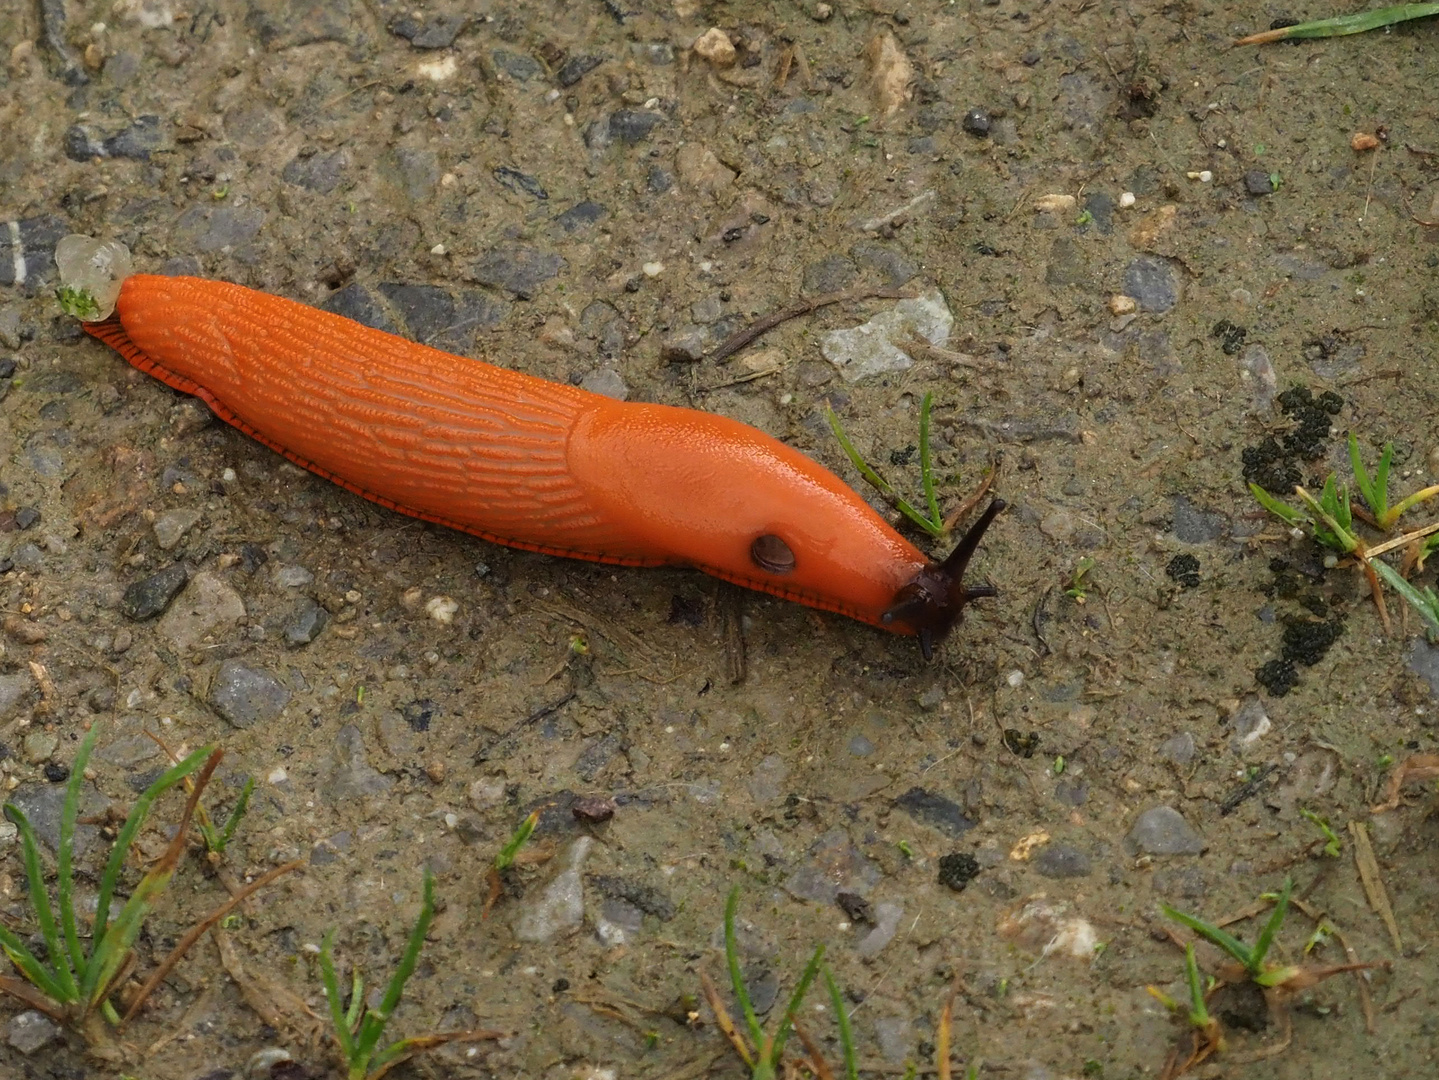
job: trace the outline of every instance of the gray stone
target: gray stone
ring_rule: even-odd
[[[622,401],[628,398],[629,388],[618,371],[612,368],[600,368],[586,374],[580,381],[580,387],[585,390]]]
[[[124,158],[143,161],[148,161],[152,152],[165,147],[168,141],[159,116],[143,115],[127,127],[108,136],[103,136],[92,127],[80,124],[72,125],[64,134],[65,155],[76,161],[85,161],[95,158]]]
[[[803,273],[803,292],[812,295],[842,291],[852,285],[858,276],[858,268],[853,260],[843,255],[831,255],[806,266]]]
[[[671,921],[677,913],[677,906],[669,896],[657,888],[624,877],[613,875],[589,875],[585,880],[604,896],[624,900],[645,914],[652,915],[662,921]]]
[[[310,643],[319,635],[329,620],[329,613],[313,599],[306,597],[300,600],[285,619],[283,633],[287,645],[297,647]]]
[[[868,738],[862,734],[855,734],[850,739],[847,745],[847,752],[852,756],[859,758],[868,757],[875,749],[874,743]]]
[[[347,45],[358,45],[365,37],[363,26],[369,15],[357,16],[353,10],[351,0],[251,0],[243,27],[255,34],[266,49],[285,50],[322,42],[334,42]]]
[[[760,761],[752,771],[747,786],[752,798],[758,803],[762,804],[776,800],[784,793],[786,780],[789,774],[789,768],[783,757],[777,754],[770,754]]]
[[[202,515],[200,511],[192,509],[175,509],[158,514],[152,526],[158,546],[163,550],[173,549],[180,541],[186,532],[198,522]]]
[[[656,127],[664,121],[664,114],[652,111],[633,110],[619,110],[610,115],[608,122],[608,133],[610,137],[623,143],[634,144],[648,139]]]
[[[62,237],[74,231],[65,220],[53,215],[21,219],[18,223],[19,241],[18,252],[8,228],[0,229],[0,286],[17,284],[16,269],[27,269],[27,275],[45,276],[53,265],[54,248]]]
[[[58,851],[61,818],[68,784],[31,783],[19,785],[9,798],[25,815],[32,827],[39,842],[53,853]],[[110,801],[99,794],[87,783],[82,790],[80,818],[87,819],[103,813]],[[77,856],[84,854],[100,837],[98,825],[78,824],[74,839],[74,851]]]
[[[1243,179],[1245,189],[1248,194],[1257,196],[1273,194],[1277,188],[1270,173],[1262,169],[1251,169],[1246,172]]]
[[[1154,893],[1169,900],[1180,899],[1194,900],[1203,899],[1207,892],[1206,884],[1201,870],[1196,866],[1185,866],[1158,870],[1153,874],[1152,885]]]
[[[43,1014],[35,1010],[28,1010],[15,1015],[5,1025],[6,1041],[13,1049],[26,1056],[32,1055],[53,1041],[58,1040],[61,1033],[60,1027]]]
[[[1208,543],[1223,537],[1228,521],[1222,514],[1201,510],[1180,494],[1172,499],[1173,534],[1181,543],[1196,544]]]
[[[23,759],[30,764],[39,764],[49,761],[59,747],[59,738],[57,734],[40,730],[32,730],[24,736],[21,746]]]
[[[594,55],[576,55],[568,59],[561,67],[557,75],[557,80],[560,86],[566,88],[578,83],[584,76],[602,63],[604,58]]]
[[[1196,751],[1196,742],[1192,733],[1186,731],[1173,735],[1159,745],[1159,754],[1165,759],[1177,765],[1186,766],[1193,761]]]
[[[157,626],[158,633],[176,649],[183,652],[198,646],[210,632],[236,623],[246,615],[246,608],[239,594],[222,578],[210,571],[200,571],[189,583],[180,597],[161,618]]]
[[[0,674],[0,721],[7,720],[26,703],[26,699],[34,689],[34,680],[29,673],[22,671],[8,674]]]
[[[508,305],[477,290],[463,290],[453,296],[447,291],[436,286],[381,283],[380,290],[399,312],[415,340],[433,347],[459,352],[467,352],[472,349],[476,331],[498,324],[508,312]]]
[[[1259,344],[1250,344],[1241,356],[1241,366],[1251,379],[1251,411],[1263,414],[1271,413],[1277,392],[1277,375],[1267,351]]]
[[[44,557],[39,547],[31,541],[16,546],[10,555],[10,561],[15,568],[26,572],[37,573],[44,568]]]
[[[157,744],[145,735],[133,735],[119,738],[98,747],[95,751],[93,761],[124,769],[130,769],[141,763],[155,758],[161,751]]]
[[[128,618],[139,621],[151,618],[163,612],[186,585],[188,578],[188,573],[183,565],[178,563],[130,585],[123,594],[120,610]]]
[[[254,238],[264,223],[266,215],[263,209],[253,204],[238,206],[226,203],[214,205],[213,201],[197,202],[180,216],[175,226],[176,242],[192,245],[199,252],[208,253],[236,247]]]
[[[367,760],[363,737],[358,727],[347,723],[337,734],[332,751],[328,780],[323,790],[324,796],[332,802],[336,802],[382,795],[392,787],[393,780],[374,769]]]
[[[671,190],[675,184],[675,178],[673,174],[661,166],[656,164],[650,166],[647,175],[646,182],[647,190],[652,194],[662,194]]]
[[[618,736],[612,733],[604,735],[588,744],[577,759],[574,767],[577,775],[587,782],[591,782],[598,773],[621,748],[621,743]]]
[[[439,157],[433,149],[398,147],[382,159],[381,170],[385,178],[396,184],[412,202],[421,203],[433,197],[441,176]]]
[[[1036,872],[1046,877],[1056,879],[1074,878],[1088,876],[1092,871],[1092,862],[1088,854],[1072,846],[1060,843],[1047,844],[1034,858],[1032,864]]]
[[[469,16],[464,14],[434,14],[425,20],[406,15],[390,25],[391,32],[410,41],[411,45],[419,49],[434,50],[450,47],[469,22]]]
[[[1161,855],[1198,855],[1206,846],[1202,837],[1193,829],[1179,812],[1168,806],[1158,806],[1141,813],[1126,837],[1125,842],[1131,853]]]
[[[510,244],[491,249],[480,258],[471,269],[471,278],[480,284],[509,291],[522,299],[530,299],[541,284],[556,277],[566,264],[559,255],[520,244]]]
[[[623,899],[606,899],[601,903],[599,912],[594,918],[595,932],[601,943],[611,948],[628,944],[643,930],[644,912]]]
[[[491,51],[491,58],[497,68],[518,81],[527,81],[541,74],[543,69],[539,62],[530,56],[505,49],[496,48]]]
[[[306,586],[312,583],[315,575],[308,568],[297,565],[276,564],[274,571],[274,579],[277,585],[287,588],[298,588]]]
[[[919,787],[914,787],[895,800],[893,805],[904,811],[917,820],[933,826],[950,837],[957,837],[975,827],[976,822],[967,817],[959,805],[946,797]]]
[[[1065,776],[1056,783],[1055,790],[1056,800],[1066,805],[1077,807],[1086,803],[1089,787],[1088,783],[1075,777]]]
[[[797,898],[832,905],[840,891],[866,895],[880,878],[879,868],[855,847],[844,829],[836,827],[823,834],[807,851],[801,864],[783,882],[784,889]]]
[[[1431,645],[1422,637],[1416,637],[1412,643],[1407,656],[1407,663],[1410,670],[1428,682],[1432,695],[1439,695],[1439,646]],[[0,717],[5,716],[3,682],[0,681]]]
[[[350,162],[348,152],[342,148],[328,153],[301,153],[287,163],[281,173],[281,178],[286,182],[320,194],[329,194],[339,185]]]
[[[904,909],[900,904],[889,902],[880,902],[873,907],[873,928],[856,944],[856,951],[859,956],[867,958],[875,956],[887,946],[896,935]]]
[[[585,200],[571,207],[556,217],[556,222],[566,233],[573,233],[583,228],[596,223],[608,215],[609,211],[603,204],[589,200]]]
[[[59,448],[53,444],[48,434],[41,432],[31,437],[26,444],[24,460],[40,476],[51,478],[59,477],[65,470],[65,459]]]
[[[669,363],[693,363],[702,359],[705,351],[707,335],[702,327],[690,324],[683,326],[671,332],[661,341],[661,359]]]
[[[500,166],[493,171],[494,177],[501,185],[518,194],[527,195],[539,201],[548,200],[549,194],[539,179],[532,175],[508,166]]]
[[[915,263],[899,252],[877,243],[861,242],[855,244],[850,250],[851,255],[861,267],[875,271],[880,275],[887,287],[896,288],[911,280],[918,272]]]
[[[237,659],[229,659],[222,663],[210,688],[209,702],[218,714],[236,728],[245,729],[258,723],[271,721],[278,717],[290,700],[290,692],[267,670],[251,667]]]
[[[322,309],[353,320],[370,327],[395,334],[396,328],[388,315],[368,289],[356,282],[352,282],[330,296],[319,305]]]
[[[7,304],[0,307],[0,346],[13,350],[18,350],[22,343],[21,312],[18,304]],[[0,378],[7,378],[13,375],[13,366],[8,375],[0,370]],[[7,362],[13,365],[13,361]]]
[[[1161,313],[1171,310],[1178,302],[1180,293],[1180,283],[1176,270],[1169,260],[1153,256],[1140,256],[1132,261],[1125,270],[1123,285],[1124,294],[1136,300],[1142,311]]]
[[[515,928],[515,936],[519,941],[540,942],[548,941],[561,932],[577,928],[583,920],[583,884],[581,873],[583,864],[593,844],[592,838],[583,835],[572,843],[566,855],[564,866],[536,901],[527,904],[521,912]]]

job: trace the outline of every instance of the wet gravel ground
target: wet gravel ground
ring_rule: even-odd
[[[0,9],[0,767],[11,797],[53,847],[69,763],[88,724],[104,725],[83,811],[123,810],[163,765],[150,731],[175,747],[224,746],[211,809],[227,812],[248,776],[259,786],[225,863],[238,880],[302,858],[224,933],[239,968],[202,940],[123,1035],[131,1064],[87,1064],[80,1040],[5,1002],[0,1072],[18,1076],[236,1077],[262,1047],[282,1045],[318,1073],[329,1059],[299,1001],[323,1012],[313,946],[338,925],[337,958],[383,980],[419,907],[421,863],[435,870],[442,906],[394,1026],[399,1034],[484,1026],[505,1038],[437,1050],[414,1076],[671,1077],[744,1075],[697,995],[701,970],[724,982],[719,930],[726,891],[742,884],[740,949],[757,1006],[772,1019],[819,941],[848,997],[865,1076],[931,1068],[938,1015],[958,975],[954,1059],[1022,1078],[1156,1076],[1182,1031],[1144,987],[1180,994],[1183,967],[1158,902],[1215,917],[1244,910],[1290,875],[1363,959],[1394,962],[1365,976],[1373,1034],[1352,976],[1321,983],[1295,1000],[1290,1047],[1255,1061],[1281,1035],[1228,1020],[1230,1047],[1201,1076],[1425,1076],[1435,1056],[1435,828],[1418,787],[1397,811],[1371,815],[1391,762],[1433,750],[1439,655],[1408,622],[1385,637],[1363,582],[1265,518],[1244,489],[1252,476],[1347,477],[1350,430],[1372,462],[1393,441],[1398,491],[1439,479],[1439,193],[1439,48],[1434,21],[1342,40],[1231,50],[1233,37],[1328,8],[990,3],[319,3],[26,2]],[[436,346],[616,396],[700,407],[754,423],[861,483],[828,431],[826,404],[897,487],[918,492],[918,402],[932,392],[940,495],[955,506],[990,468],[1010,505],[974,567],[1001,595],[977,604],[931,665],[908,640],[673,570],[618,570],[509,551],[390,514],[293,467],[86,338],[53,302],[55,242],[72,231],[124,240],[143,272],[203,274],[279,293]],[[225,889],[196,859],[185,866],[136,947],[142,977]],[[810,296],[895,289],[920,300],[848,299],[782,325],[724,363],[708,358],[737,329]],[[493,854],[532,808],[543,811],[531,851],[483,918]],[[14,833],[0,837],[0,920],[34,935]],[[1366,824],[1394,912],[1396,940],[1361,889],[1349,822]],[[91,824],[80,829],[81,903],[92,902],[106,841]],[[905,322],[894,346],[858,353],[850,330],[875,318]],[[805,1028],[832,1050],[835,1027],[820,994],[805,1003]],[[1295,913],[1278,947],[1296,961],[1315,923]],[[1328,860],[1303,809],[1328,818],[1344,846]]]

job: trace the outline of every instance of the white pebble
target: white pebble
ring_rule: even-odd
[[[277,766],[267,775],[267,781],[273,785],[277,785],[282,783],[287,780],[287,775],[286,771],[283,767]]]
[[[1129,208],[1134,206],[1136,202],[1136,195],[1132,192],[1127,191],[1120,194],[1118,205],[1122,208]]]
[[[430,251],[431,254],[438,256],[442,256],[447,254],[447,247],[443,244],[436,244]]]
[[[1214,177],[1210,170],[1203,170],[1198,173],[1198,178],[1201,183],[1210,183]]]
[[[1017,688],[1022,685],[1024,678],[1023,672],[1016,668],[1007,674],[1006,679],[1007,684],[1012,688]]]
[[[425,610],[430,617],[443,624],[447,625],[452,622],[459,606],[455,600],[447,596],[442,595],[431,598],[425,605]]]
[[[642,269],[645,275],[652,278],[659,276],[664,271],[665,267],[663,263],[656,261],[643,263]]]

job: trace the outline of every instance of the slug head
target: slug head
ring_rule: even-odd
[[[963,578],[969,562],[987,529],[1007,504],[1001,499],[995,497],[977,522],[966,532],[950,555],[941,563],[930,563],[897,593],[891,605],[882,617],[883,624],[897,623],[911,628],[918,638],[925,660],[931,659],[934,647],[962,617],[963,608],[975,598],[997,596],[997,590],[991,585],[966,586]]]

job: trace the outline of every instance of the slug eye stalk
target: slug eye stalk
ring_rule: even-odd
[[[932,659],[934,647],[962,617],[963,608],[974,599],[997,596],[997,590],[991,585],[966,586],[963,579],[969,563],[986,531],[1007,504],[1001,499],[995,497],[977,522],[967,531],[953,551],[942,563],[932,564],[919,572],[915,579],[897,593],[891,606],[881,618],[886,625],[897,622],[912,628],[919,640],[924,659]]]

